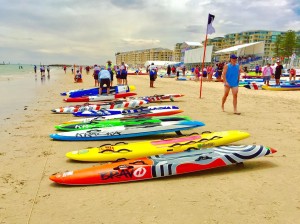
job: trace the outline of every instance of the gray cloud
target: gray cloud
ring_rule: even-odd
[[[90,0],[86,1],[78,0],[45,0],[41,1],[33,0],[0,0],[0,61],[11,61],[29,63],[38,63],[42,60],[46,63],[87,63],[91,64],[105,62],[108,58],[113,60],[115,52],[150,48],[154,47],[173,48],[176,43],[186,41],[203,41],[205,35],[208,12],[217,16],[213,24],[217,32],[209,37],[221,36],[225,34],[257,29],[278,30],[300,30],[300,5],[299,0],[267,0],[263,1],[257,0],[250,1],[244,0],[237,1],[233,4],[229,4],[227,0],[115,0]]]

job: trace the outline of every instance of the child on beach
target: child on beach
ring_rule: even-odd
[[[82,75],[79,70],[77,70],[75,76],[74,75],[74,80],[77,84],[77,82],[82,82]]]
[[[291,68],[289,74],[290,72],[289,76],[289,80],[292,81],[293,78],[293,81],[295,81],[296,75],[296,69],[295,71],[294,67]]]

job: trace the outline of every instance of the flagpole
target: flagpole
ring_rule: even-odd
[[[206,49],[207,41],[207,37],[208,35],[206,30],[206,35],[205,39],[204,50],[202,62],[202,66],[201,71],[202,73],[200,77],[200,100],[202,97],[202,85],[203,77],[204,63],[206,55]]]

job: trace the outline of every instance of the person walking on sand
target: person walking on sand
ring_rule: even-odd
[[[240,72],[242,71],[238,63],[237,62],[237,56],[233,54],[230,57],[230,63],[226,64],[223,69],[222,75],[224,82],[224,94],[222,98],[222,103],[221,107],[223,112],[225,111],[224,106],[224,105],[229,94],[230,89],[231,90],[233,97],[233,102],[234,114],[239,115],[241,114],[237,111],[237,104],[238,88],[240,76]]]

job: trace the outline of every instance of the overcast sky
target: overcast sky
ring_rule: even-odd
[[[115,53],[126,51],[159,47],[173,49],[175,44],[186,41],[203,41],[205,37],[208,13],[215,14],[215,19],[213,23],[216,33],[208,36],[212,38],[225,35],[225,34],[257,29],[285,31],[290,30],[300,31],[300,0],[0,0],[0,62],[43,64],[59,63],[94,64],[102,64],[109,60],[115,60]]]

